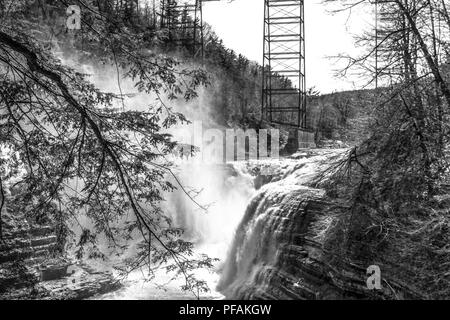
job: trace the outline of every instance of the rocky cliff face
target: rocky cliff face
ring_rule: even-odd
[[[235,299],[324,299],[381,298],[390,297],[393,291],[407,297],[414,297],[413,292],[394,281],[389,282],[391,287],[375,293],[368,290],[366,282],[368,277],[365,272],[369,266],[357,261],[350,261],[343,263],[334,259],[335,253],[326,251],[324,244],[327,236],[327,230],[332,227],[336,219],[346,209],[344,205],[328,199],[324,190],[312,187],[314,181],[333,161],[341,158],[346,150],[320,150],[296,155],[292,159],[271,164],[277,166],[276,175],[257,179],[259,184],[265,183],[249,205],[244,218],[236,233],[235,239],[228,257],[218,289],[228,298]]]
[[[36,225],[28,223],[24,216],[13,216],[5,213],[2,218],[3,224],[3,237],[0,243],[0,299],[84,299],[99,293],[104,293],[117,288],[118,284],[110,273],[97,271],[84,265],[77,265],[66,259],[55,250],[57,246],[57,238],[51,225]]]

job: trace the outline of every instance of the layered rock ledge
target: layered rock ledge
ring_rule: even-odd
[[[5,215],[3,219],[3,237],[0,243],[0,300],[23,299],[55,299],[59,300],[76,299],[83,299],[117,289],[120,285],[110,272],[97,271],[86,265],[75,263],[65,258],[56,251],[57,239],[53,227],[49,225],[33,225],[28,223],[24,217],[12,219],[11,215]]]
[[[309,299],[381,299],[402,298],[417,298],[415,291],[403,283],[384,277],[385,282],[382,290],[374,292],[367,288],[367,268],[371,265],[366,261],[348,261],[343,263],[341,259],[335,259],[338,253],[327,251],[325,244],[327,232],[346,209],[345,205],[327,197],[325,190],[315,187],[313,181],[335,161],[345,156],[346,150],[317,150],[301,152],[291,158],[269,163],[272,168],[273,175],[259,176],[254,180],[259,192],[253,199],[247,209],[245,216],[238,229],[218,288],[228,299]]]

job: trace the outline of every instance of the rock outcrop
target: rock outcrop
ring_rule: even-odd
[[[266,181],[270,183],[263,185],[248,207],[245,216],[238,229],[221,278],[218,288],[227,298],[234,299],[373,299],[392,298],[392,294],[406,298],[416,298],[414,290],[387,277],[389,286],[384,286],[382,290],[376,292],[368,290],[366,273],[370,263],[359,261],[344,261],[335,258],[338,253],[326,251],[325,243],[327,232],[346,209],[344,204],[328,199],[323,189],[312,187],[314,181],[333,161],[341,158],[345,153],[341,150],[317,150],[295,155],[293,159],[278,162],[277,175],[257,179],[258,187]]]
[[[55,250],[57,246],[57,238],[51,225],[35,225],[28,223],[24,217],[16,218],[3,214],[3,235],[0,245],[0,299],[83,299],[98,294],[108,292],[117,288],[119,285],[110,272],[99,272],[85,265],[75,265]]]

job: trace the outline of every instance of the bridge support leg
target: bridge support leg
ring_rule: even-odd
[[[315,133],[310,131],[302,130],[297,130],[297,135],[298,147],[299,149],[306,148],[316,148],[317,146],[315,140]]]
[[[318,147],[315,142],[315,136],[314,132],[298,129],[290,129],[289,132],[288,141],[282,153],[285,155],[291,155],[295,153],[300,149],[310,149]]]

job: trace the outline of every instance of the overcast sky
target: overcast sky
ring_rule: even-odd
[[[358,88],[352,81],[358,82],[356,78],[350,79],[335,78],[335,70],[339,67],[335,60],[327,58],[342,53],[354,53],[358,52],[354,45],[353,35],[359,33],[365,29],[369,29],[373,22],[370,15],[360,11],[351,13],[350,18],[348,13],[331,14],[332,7],[323,4],[321,0],[305,0],[305,9],[307,88],[314,86],[323,93]],[[216,32],[224,41],[225,45],[255,61],[262,62],[263,48],[263,30],[264,0],[235,0],[231,3],[227,0],[217,2],[205,2],[203,9],[204,21],[211,25]]]

